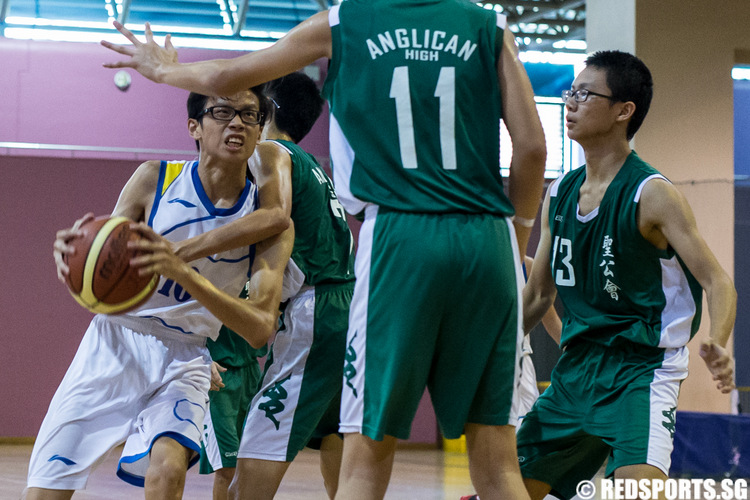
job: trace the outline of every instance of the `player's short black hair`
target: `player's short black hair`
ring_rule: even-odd
[[[279,130],[289,135],[295,143],[299,143],[310,131],[322,112],[324,101],[315,82],[308,76],[301,72],[295,72],[267,83],[265,93],[272,102],[273,121]]]
[[[196,119],[200,123],[202,123],[203,115],[200,115],[205,108],[210,97],[199,93],[191,92],[188,97],[187,102],[187,106],[188,118]],[[264,85],[258,85],[249,89],[258,98],[259,104],[259,110],[261,114],[260,126],[263,127],[268,116],[270,106],[268,98],[264,95]],[[196,146],[199,150],[199,144],[196,140]]]
[[[653,81],[650,71],[643,61],[632,54],[620,51],[614,50],[610,51],[599,51],[589,56],[585,62],[586,66],[604,70],[606,74],[607,85],[610,89],[614,99],[624,102],[632,101],[636,108],[627,128],[627,139],[631,140],[642,124],[649,110],[653,94]]]

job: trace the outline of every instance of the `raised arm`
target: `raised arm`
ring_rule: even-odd
[[[737,294],[730,277],[722,267],[698,231],[693,213],[685,198],[672,184],[659,178],[648,182],[644,187],[641,198],[639,225],[642,234],[657,247],[666,248],[668,244],[675,250],[706,293],[710,325],[709,338],[701,343],[700,354],[717,383],[717,388],[724,393],[730,392],[734,387],[734,363],[731,355],[725,348],[734,325],[736,312]]]
[[[328,11],[323,11],[312,16],[298,25],[270,47],[230,59],[219,59],[179,64],[177,54],[168,36],[163,48],[154,41],[149,23],[145,28],[145,42],[140,41],[128,30],[117,21],[114,25],[133,45],[118,45],[102,40],[101,45],[130,58],[123,61],[103,64],[105,67],[114,68],[131,67],[155,83],[162,83],[207,95],[229,95],[285,75],[302,68],[323,57],[331,58],[331,36],[328,20]]]
[[[518,58],[518,50],[511,29],[505,29],[502,49],[497,68],[503,107],[503,118],[512,141],[512,153],[509,180],[508,195],[516,211],[515,227],[521,255],[525,255],[533,221],[537,215],[543,190],[546,155],[546,147],[544,134],[536,108],[532,86],[521,62]]]
[[[175,253],[186,262],[236,248],[254,244],[280,233],[288,228],[291,223],[292,190],[291,185],[291,160],[288,154],[279,147],[269,142],[263,142],[257,146],[255,152],[248,163],[259,189],[259,209],[237,220],[194,237],[174,244]]]

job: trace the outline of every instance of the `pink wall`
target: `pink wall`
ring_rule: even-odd
[[[95,157],[137,159],[162,157],[163,153],[141,154],[142,150],[177,151],[192,155],[194,143],[186,133],[186,91],[152,83],[131,70],[132,84],[126,92],[120,91],[112,82],[116,71],[101,67],[103,62],[117,60],[122,57],[96,44],[23,41],[0,38],[0,87],[2,94],[0,101],[0,143],[11,142],[69,145],[99,148],[115,148],[126,152],[78,151],[71,152],[66,147],[52,155],[80,158]],[[328,119],[325,115],[304,142],[314,154],[327,157],[327,139]],[[183,61],[220,57],[232,57],[239,52],[185,49],[179,52]],[[18,154],[0,145],[0,155]],[[325,65],[319,61],[320,74],[324,76]],[[20,154],[50,154],[24,151]]]
[[[128,92],[120,92],[113,83],[114,71],[102,68],[100,63],[120,57],[95,44],[18,41],[0,38],[0,208],[0,233],[4,237],[0,252],[4,265],[0,275],[0,338],[5,352],[0,368],[0,401],[4,401],[0,417],[0,438],[35,436],[53,393],[67,368],[92,315],[79,307],[56,278],[51,246],[56,232],[90,210],[98,215],[111,212],[120,190],[136,167],[145,159],[193,159],[194,143],[186,133],[185,91],[151,83],[136,74]],[[437,429],[429,401],[423,401],[414,426],[412,441],[432,443],[436,441]],[[302,145],[325,162],[328,154],[328,115],[323,116]],[[181,60],[230,57],[235,53],[206,50],[181,51]],[[33,144],[58,145],[48,149],[30,148]],[[326,68],[322,61],[318,65],[323,76]],[[355,235],[359,225],[352,223]]]
[[[3,265],[0,293],[0,340],[4,353],[0,369],[2,410],[0,414],[2,436],[19,437],[35,435],[54,391],[62,378],[92,315],[79,306],[57,280],[52,255],[52,244],[56,230],[67,226],[88,210],[102,215],[111,212],[120,189],[133,171],[133,162],[0,156],[1,213],[0,228],[4,243],[0,248]]]

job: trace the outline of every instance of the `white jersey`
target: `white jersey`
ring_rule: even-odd
[[[229,208],[216,208],[206,194],[199,177],[197,161],[179,162],[162,162],[155,200],[147,222],[156,232],[171,241],[181,241],[206,232],[240,218],[256,209],[258,204],[257,187],[248,180],[240,197],[234,206]],[[111,316],[111,320],[139,331],[173,336],[177,334],[185,340],[189,336],[202,343],[206,337],[216,340],[222,323],[172,279],[161,278],[155,292],[145,304],[121,316]],[[250,276],[254,255],[254,246],[240,248],[192,261],[191,267],[208,279],[218,288],[233,296],[238,296]]]

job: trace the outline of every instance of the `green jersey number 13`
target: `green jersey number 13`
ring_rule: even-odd
[[[408,66],[394,67],[389,97],[395,99],[400,151],[403,168],[417,169],[417,158],[414,131],[414,122],[412,110]],[[441,147],[443,169],[450,170],[456,170],[455,119],[455,67],[441,67],[434,95],[439,99],[439,135]]]

